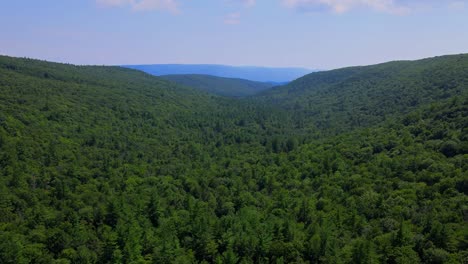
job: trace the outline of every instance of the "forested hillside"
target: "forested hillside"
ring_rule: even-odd
[[[285,86],[267,91],[260,95],[265,102],[278,104],[294,113],[296,125],[300,127],[308,126],[323,131],[333,131],[338,134],[353,128],[374,125],[385,120],[390,117],[407,113],[421,105],[440,101],[451,97],[466,96],[468,84],[468,55],[464,54],[431,58],[417,61],[397,61],[377,65],[345,68],[331,71],[312,73],[296,80]]]
[[[468,259],[468,56],[460,55],[410,62],[398,62],[374,66],[345,69],[308,75],[288,85],[253,98],[233,99],[211,95],[137,71],[115,67],[84,67],[0,56],[0,263],[466,263]]]
[[[238,97],[250,96],[269,89],[273,87],[274,85],[270,83],[250,81],[245,79],[227,78],[207,75],[193,74],[181,74],[177,75],[169,75],[159,76],[162,78],[174,82],[178,84],[187,86],[211,93],[223,96]]]

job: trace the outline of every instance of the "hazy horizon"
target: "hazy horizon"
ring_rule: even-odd
[[[442,55],[466,53],[468,45],[468,8],[466,0],[421,1],[413,0],[374,0],[370,1],[352,0],[319,1],[315,0],[235,0],[198,2],[183,0],[101,0],[71,1],[45,0],[41,1],[3,1],[0,5],[0,22],[6,25],[0,37],[0,54],[82,65],[136,65],[159,64],[213,64],[218,65],[316,69],[327,70],[351,66],[368,65],[398,60],[414,60]]]

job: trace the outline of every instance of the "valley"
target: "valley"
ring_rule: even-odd
[[[464,263],[468,257],[468,55],[460,54],[413,61],[401,61],[311,73],[284,85],[274,86],[257,82],[200,75],[166,76],[157,77],[137,70],[110,66],[78,66],[0,55],[0,263]]]

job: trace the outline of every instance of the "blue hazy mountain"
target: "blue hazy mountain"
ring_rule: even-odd
[[[123,65],[123,67],[140,70],[150,74],[158,76],[165,75],[196,74],[211,75],[221,77],[246,79],[249,80],[261,82],[269,82],[280,83],[289,82],[310,73],[314,71],[306,68],[274,68],[266,67],[244,66],[233,66],[206,64],[155,64],[151,65]]]

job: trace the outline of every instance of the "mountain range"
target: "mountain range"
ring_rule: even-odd
[[[150,65],[124,65],[123,67],[140,70],[150,74],[158,76],[165,75],[195,74],[210,75],[220,77],[243,79],[260,82],[267,82],[282,83],[291,81],[304,75],[313,72],[313,70],[302,68],[279,68],[265,67],[243,66],[213,65],[215,64],[154,64]]]
[[[414,61],[402,61],[310,73],[284,85],[269,88],[254,94],[233,98],[232,90],[250,86],[245,81],[196,76],[186,85],[177,84],[188,76],[160,77],[124,67],[82,66],[0,56],[0,263],[465,263],[468,255],[468,54],[461,54]],[[204,84],[200,87],[190,87],[198,78]]]
[[[164,75],[160,77],[178,84],[198,89],[206,92],[223,96],[236,97],[242,97],[254,95],[278,85],[276,83],[266,82],[259,82],[242,79],[219,77],[210,75],[192,74],[181,74],[179,75]]]

